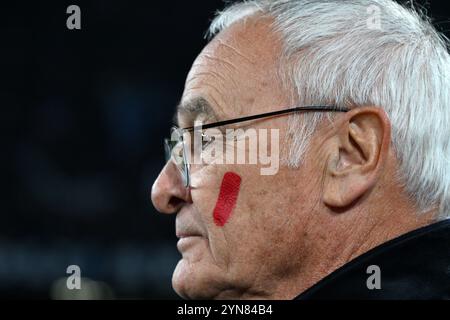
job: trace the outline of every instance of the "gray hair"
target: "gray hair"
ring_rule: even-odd
[[[208,32],[212,36],[234,23],[256,14],[272,17],[274,30],[282,35],[284,46],[280,59],[284,60],[282,73],[294,89],[296,104],[333,104],[344,107],[349,104],[362,105],[377,105],[384,109],[391,120],[393,146],[399,162],[398,177],[408,195],[421,212],[437,208],[441,219],[450,218],[450,59],[447,49],[448,39],[438,33],[424,14],[411,7],[407,8],[391,0],[255,0],[236,3],[218,14]],[[299,116],[290,117],[288,132],[295,133],[287,160],[289,165],[298,166],[317,125],[323,118],[322,113],[306,114],[303,122]]]

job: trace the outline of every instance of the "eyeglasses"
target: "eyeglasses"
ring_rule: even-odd
[[[188,155],[189,155],[184,137],[184,134],[202,130],[248,121],[264,118],[272,117],[297,112],[345,112],[349,111],[348,109],[335,106],[305,106],[303,107],[297,107],[271,112],[254,115],[221,121],[199,126],[195,126],[184,128],[172,127],[171,132],[171,139],[165,139],[164,142],[166,161],[167,162],[173,159],[179,171],[180,171],[183,183],[187,189],[190,185],[190,163]]]

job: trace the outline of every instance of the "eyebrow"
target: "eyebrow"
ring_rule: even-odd
[[[210,104],[205,98],[201,97],[197,97],[182,103],[178,104],[174,118],[174,122],[179,126],[179,117],[182,116],[184,121],[189,124],[193,124],[200,116],[204,116],[207,120],[217,120],[217,115]]]

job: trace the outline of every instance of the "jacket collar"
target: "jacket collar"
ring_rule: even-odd
[[[450,299],[450,220],[444,220],[408,233],[378,246],[344,265],[295,298],[300,300],[315,299]],[[368,279],[377,271],[368,270],[369,265],[379,267],[380,288],[368,289],[367,282],[375,283]]]

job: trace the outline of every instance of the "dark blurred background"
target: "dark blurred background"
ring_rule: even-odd
[[[2,141],[1,155],[2,175],[0,230],[0,298],[177,298],[171,287],[171,274],[179,258],[174,231],[174,217],[157,214],[149,199],[150,188],[164,162],[162,139],[168,134],[174,109],[181,96],[186,75],[194,59],[206,43],[204,34],[215,11],[223,7],[221,0],[193,1],[116,1],[95,0],[89,1],[1,2],[0,10],[0,90]],[[434,18],[439,30],[447,32],[450,28],[445,2],[433,1],[423,3]],[[66,268],[70,265],[79,265],[83,279],[81,291],[68,291],[65,286]],[[81,30],[67,30],[66,25],[66,9],[71,3],[81,7]]]

